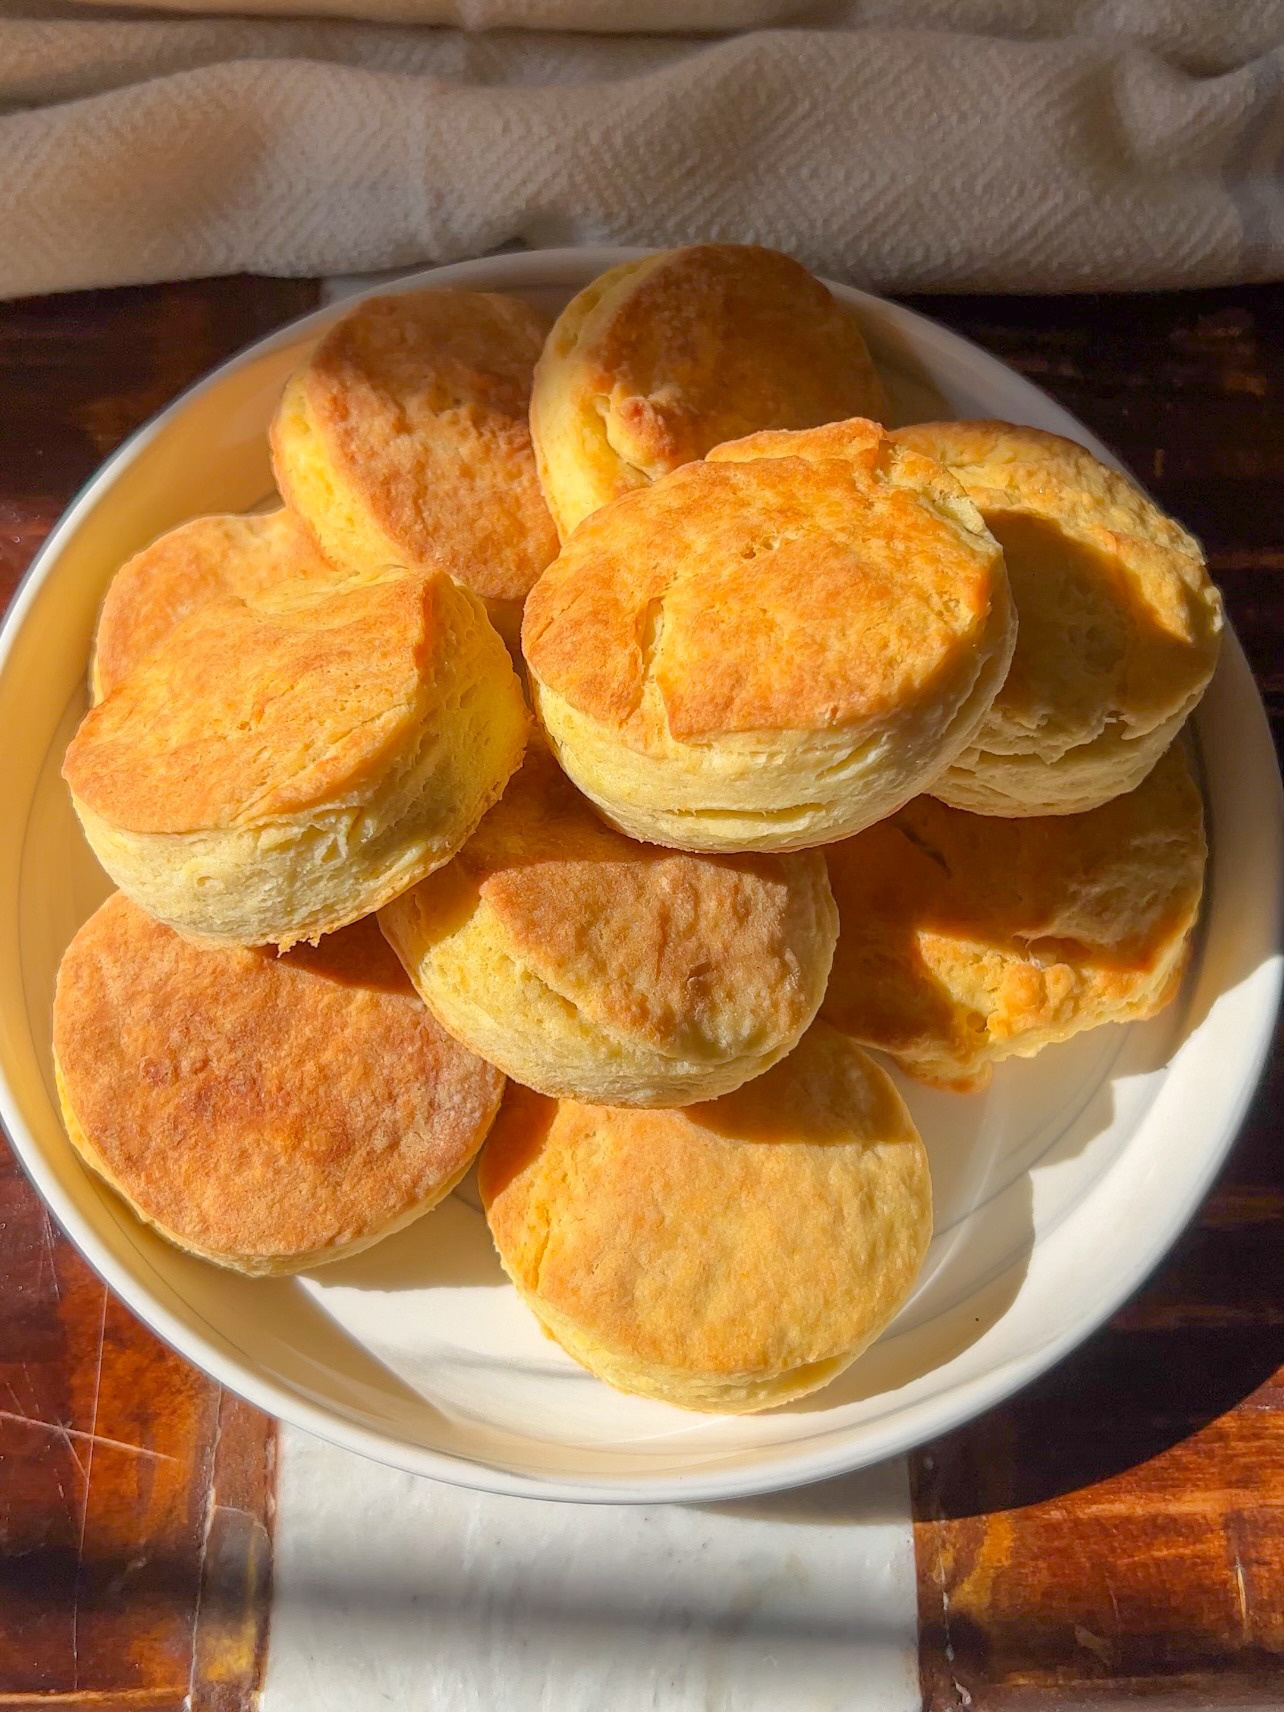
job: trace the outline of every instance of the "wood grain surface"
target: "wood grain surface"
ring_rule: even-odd
[[[117,1301],[56,1230],[8,1151],[0,1145],[0,1705],[62,1705],[111,1712],[126,1708],[242,1712],[251,1705],[263,1665],[268,1604],[273,1424],[162,1345]],[[297,283],[227,280],[0,305],[0,602],[7,603],[22,571],[74,493],[122,438],[201,374],[253,338],[315,305],[316,287]]]
[[[1240,1143],[1200,1216],[1150,1282],[1101,1334],[1024,1394],[913,1458],[924,1705],[944,1709],[1284,1705],[1284,1157],[1284,1055],[1278,1055]],[[236,1709],[250,1706],[262,1664],[270,1553],[271,1425],[163,1347],[122,1308],[64,1242],[6,1152],[0,1175],[0,1705]],[[1120,298],[935,298],[916,303],[1042,383],[1112,445],[1168,508],[1201,535],[1268,704],[1278,745],[1284,731],[1284,287]],[[230,351],[316,303],[311,283],[233,279],[0,304],[0,600],[4,600],[68,499],[127,432]]]

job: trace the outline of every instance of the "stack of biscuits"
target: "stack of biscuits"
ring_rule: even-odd
[[[90,670],[92,701],[63,765],[83,831],[119,891],[81,928],[62,961],[52,1029],[67,1133],[87,1163],[163,1236],[198,1256],[254,1274],[294,1272],[355,1252],[427,1213],[479,1158],[479,1192],[502,1265],[548,1335],[610,1385],[700,1411],[759,1411],[823,1387],[875,1339],[911,1293],[932,1233],[927,1157],[906,1102],[872,1048],[914,1079],[959,1089],[982,1087],[998,1059],[1030,1055],[1098,1023],[1150,1016],[1175,994],[1192,941],[1206,861],[1202,808],[1180,735],[1216,664],[1223,612],[1197,543],[1129,481],[1068,440],[992,420],[889,427],[889,399],[854,312],[790,258],[753,247],[707,244],[624,263],[583,289],[551,327],[523,301],[435,289],[364,300],[333,324],[286,387],[270,436],[280,509],[189,521],[123,565],[103,603]]]

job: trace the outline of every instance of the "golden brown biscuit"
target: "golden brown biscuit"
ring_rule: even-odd
[[[767,432],[718,447],[711,455],[615,501],[582,524],[529,596],[522,637],[536,709],[564,769],[609,819],[632,837],[694,851],[790,850],[823,844],[881,819],[923,788],[970,743],[1006,673],[1016,631],[1001,552],[963,491],[939,465],[897,444],[874,422],[856,420],[801,432]]]
[[[1201,800],[1178,742],[1136,790],[1084,815],[1010,819],[977,816],[921,796],[891,819],[826,851],[841,918],[840,938],[822,1016],[863,1044],[882,1048],[919,1079],[964,1089],[985,1086],[993,1063],[1012,1055],[1025,1057],[1097,1024],[1150,1017],[1177,992],[1198,914],[1206,857]]]
[[[820,1008],[838,923],[820,853],[719,857],[680,854],[637,843],[604,826],[538,742],[501,799],[454,861],[380,911],[380,922],[421,996],[451,1034],[522,1082],[549,1095],[615,1105],[680,1106],[729,1091],[766,1069],[795,1045]]]
[[[542,485],[563,541],[586,516],[617,496],[705,455],[717,444],[768,428],[799,429],[856,416],[884,419],[888,402],[854,314],[793,258],[758,246],[704,243],[617,265],[581,291],[558,317],[538,363],[531,405],[531,424]]]
[[[117,885],[150,913],[192,937],[216,943],[288,945],[329,932],[372,911],[454,855],[520,762],[528,719],[507,652],[474,596],[439,572],[368,580],[283,610],[255,609],[227,594],[185,617],[83,721],[66,754],[63,771],[89,842]]]
[[[363,300],[330,329],[290,382],[271,429],[273,463],[280,492],[313,531],[323,551],[338,563],[377,569],[389,563],[425,570],[440,567],[482,597],[492,621],[515,649],[526,592],[557,551],[557,537],[537,480],[527,418],[532,376],[548,322],[521,300],[495,294],[426,290]]]
[[[287,1273],[353,1254],[426,1213],[461,1179],[488,1129],[502,1096],[503,1076],[448,1037],[419,1002],[371,920],[281,958],[265,951],[197,948],[116,893],[80,930],[59,967],[53,1022],[58,1088],[68,1134],[81,1156],[158,1232],[187,1251],[248,1273]]]
[[[619,1389],[656,1397],[689,1409],[738,1413],[771,1407],[818,1389],[842,1372],[885,1327],[910,1293],[931,1236],[931,1194],[926,1155],[906,1107],[886,1074],[848,1040],[817,1023],[791,1055],[755,1082],[721,1099],[680,1111],[645,1112],[553,1101],[513,1084],[479,1163],[478,1182],[489,1225],[505,1269],[548,1333],[583,1366]]]
[[[934,794],[958,807],[993,816],[1081,813],[1136,787],[1169,745],[1205,690],[1217,661],[1223,624],[1222,605],[1197,542],[1131,483],[1073,442],[1034,429],[993,422],[942,422],[901,429],[897,440],[944,463],[964,486],[1004,549],[1020,625],[1010,673],[974,743],[932,787]]]
[[[95,702],[120,684],[129,671],[187,615],[228,593],[253,606],[269,606],[311,597],[321,584],[338,585],[348,574],[323,557],[307,531],[290,511],[281,508],[264,514],[203,516],[174,528],[127,561],[112,579],[100,613],[91,661],[91,691]]]

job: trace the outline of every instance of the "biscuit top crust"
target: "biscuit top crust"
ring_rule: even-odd
[[[61,962],[54,1008],[54,1049],[70,1111],[106,1171],[149,1217],[195,1245],[230,1254],[282,1257],[352,1240],[380,1229],[462,1171],[499,1104],[504,1077],[445,1034],[417,998],[372,917],[291,953],[197,948],[116,893],[79,931]]]
[[[533,374],[548,326],[547,318],[519,299],[498,294],[429,290],[364,300],[324,336],[302,373],[309,423],[344,483],[356,492],[408,564],[439,566],[486,598],[520,600],[558,550],[557,535],[538,482],[527,419]]]
[[[771,1373],[848,1352],[884,1323],[907,1292],[931,1234],[931,1195],[925,1151],[892,1080],[862,1051],[822,1024],[814,1025],[789,1057],[733,1094],[675,1111],[635,1111],[551,1100],[513,1084],[479,1163],[479,1189],[498,1248],[515,1283],[612,1351],[675,1368],[713,1374]]]
[[[989,1039],[1001,1041],[1060,1024],[1087,980],[1097,999],[1124,1005],[1166,965],[1197,917],[1206,857],[1202,803],[1180,743],[1175,743],[1138,789],[1084,814],[1011,819],[974,815],[921,795],[892,817],[825,850],[842,927],[822,1014],[832,1023],[869,1043],[909,1053],[926,1046],[967,1066]]]
[[[926,423],[895,431],[895,440],[943,463],[964,487],[1004,549],[1020,626],[1011,670],[982,732],[982,746],[1006,754],[1034,748],[1049,760],[1117,725],[1122,735],[1142,735],[1194,705],[1216,666],[1223,623],[1222,600],[1209,578],[1200,544],[1132,483],[1073,441],[1042,431],[996,421]]]
[[[307,531],[285,508],[263,514],[200,517],[172,529],[126,562],[111,582],[100,613],[94,648],[95,693],[100,698],[119,685],[129,671],[189,614],[228,593],[253,606],[306,597],[318,582],[338,583],[344,576],[321,556]]]
[[[937,463],[895,443],[876,422],[858,419],[813,430],[755,434],[609,504],[583,522],[527,599],[522,650],[539,683],[642,749],[657,717],[680,741],[738,732],[813,730],[880,722],[911,704],[965,694],[1005,576],[1001,551],[962,489]]]
[[[536,743],[498,805],[491,810],[453,865],[458,876],[467,876],[504,929],[507,947],[523,964],[599,1026],[674,1056],[735,1055],[801,1031],[814,1015],[837,926],[821,854],[694,856],[638,843],[602,824],[541,744]],[[427,885],[451,883],[446,871]]]
[[[613,270],[601,284],[607,286],[580,326],[571,357],[576,366],[576,391],[601,412],[607,442],[618,458],[641,478],[653,479],[705,454],[719,443],[765,428],[799,429],[858,415],[882,418],[888,403],[855,316],[795,259],[758,246],[707,244],[687,247]]]
[[[113,825],[136,833],[177,833],[242,826],[361,798],[417,742],[449,640],[443,606],[462,597],[442,572],[427,576],[399,575],[346,588],[284,611],[255,610],[230,595],[216,599],[181,621],[119,686],[85,716],[64,757],[63,776],[80,802]]]

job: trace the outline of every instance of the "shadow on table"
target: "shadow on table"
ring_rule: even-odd
[[[314,1565],[292,1564],[288,1592],[278,1589],[272,1620],[275,1637],[282,1602],[289,1601],[294,1648],[302,1635],[312,1657],[329,1652],[332,1666],[349,1669],[354,1648],[366,1655],[373,1676],[384,1658],[440,1671],[449,1652],[456,1672],[493,1670],[498,1630],[510,1626],[522,1661],[535,1657],[555,1680],[572,1656],[578,1669],[611,1667],[626,1674],[654,1669],[658,1651],[685,1665],[696,1647],[716,1647],[715,1668],[740,1658],[765,1668],[792,1661],[795,1672],[833,1678],[854,1659],[886,1654],[895,1660],[906,1647],[906,1622],[877,1599],[865,1609],[853,1608],[841,1587],[820,1583],[808,1601],[790,1579],[764,1571],[756,1587],[738,1593],[708,1573],[699,1553],[673,1559],[662,1580],[640,1584],[635,1564],[613,1567],[600,1553],[573,1554],[536,1575],[529,1556],[497,1566],[484,1554],[468,1563],[427,1549],[421,1552],[358,1553],[355,1565],[322,1555]],[[201,1625],[208,1633],[237,1635],[244,1626],[246,1590],[242,1564],[234,1560],[201,1566],[178,1552],[157,1551],[140,1560],[131,1545],[78,1555],[72,1546],[45,1540],[17,1556],[0,1554],[0,1603],[15,1626],[74,1609],[86,1623],[117,1614],[122,1597],[160,1624],[190,1614],[199,1584]]]
[[[1056,1500],[1139,1468],[1207,1429],[1273,1380],[1284,1355],[1279,1323],[1284,1255],[1284,1161],[1279,1144],[1279,1113],[1284,1095],[1284,1066],[1280,1062],[1260,1092],[1221,1181],[1194,1222],[1141,1290],[1091,1339],[1015,1397],[922,1449],[910,1460],[917,1516],[921,1519],[959,1519]]]

